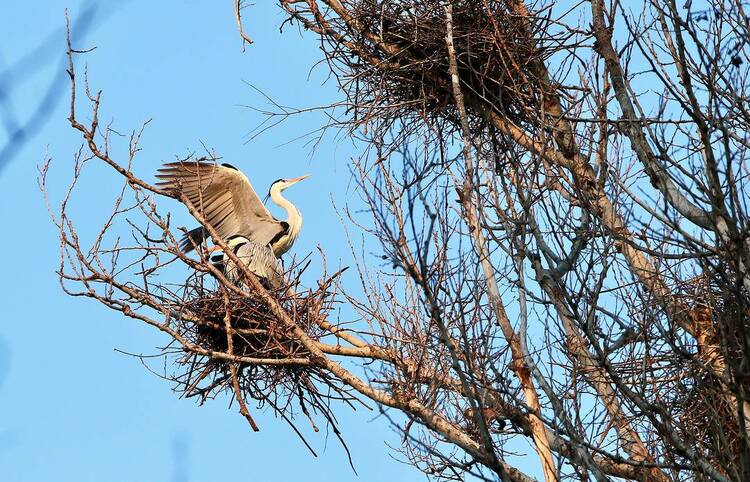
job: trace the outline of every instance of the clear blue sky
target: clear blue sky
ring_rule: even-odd
[[[166,339],[151,329],[109,311],[91,301],[64,297],[54,273],[59,261],[56,234],[36,185],[37,166],[47,153],[55,160],[50,182],[57,197],[69,179],[72,154],[82,141],[67,124],[67,86],[62,100],[10,163],[0,169],[0,221],[14,229],[0,239],[4,261],[0,287],[0,477],[4,482],[261,481],[423,480],[418,472],[393,460],[384,441],[398,446],[398,436],[375,413],[338,411],[360,477],[355,477],[334,437],[311,439],[321,456],[314,460],[294,435],[269,412],[256,416],[263,431],[254,435],[234,407],[228,410],[226,397],[200,407],[171,393],[169,384],[148,373],[137,360],[115,352],[115,348],[138,353],[153,353]],[[102,123],[111,121],[118,131],[128,133],[146,119],[153,119],[146,131],[136,172],[147,175],[173,156],[200,150],[201,141],[246,172],[258,186],[266,186],[274,179],[312,172],[314,177],[291,190],[288,196],[301,205],[307,221],[295,250],[303,254],[314,250],[319,239],[333,260],[348,258],[342,230],[329,196],[342,202],[347,198],[348,162],[355,149],[343,138],[328,136],[314,153],[302,142],[287,142],[321,125],[319,114],[296,119],[247,144],[246,135],[261,119],[241,104],[262,105],[263,101],[245,82],[251,83],[286,105],[301,107],[323,104],[339,97],[334,82],[323,83],[326,72],[322,67],[307,75],[320,56],[315,39],[289,27],[283,36],[277,30],[283,18],[272,2],[258,2],[246,10],[246,29],[257,43],[242,52],[230,2],[131,0],[110,15],[99,16],[79,48],[98,47],[85,57],[92,86],[103,91]],[[42,59],[46,67],[14,84],[9,105],[19,123],[28,120],[61,66],[65,6],[76,16],[81,2],[39,2],[3,1],[0,6],[3,41],[0,45],[0,72],[24,57],[55,31],[54,54]],[[94,170],[74,208],[75,221],[85,230],[94,228],[107,205],[95,199],[111,194],[120,181],[104,169]],[[171,210],[182,224],[193,225],[184,210],[175,205]],[[8,136],[0,124],[0,147]]]

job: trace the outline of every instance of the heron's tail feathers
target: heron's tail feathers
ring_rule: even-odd
[[[189,231],[180,239],[179,248],[183,253],[187,253],[204,244],[209,234],[205,228],[201,226],[193,229]]]

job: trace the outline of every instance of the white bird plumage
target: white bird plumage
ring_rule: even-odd
[[[286,222],[274,218],[257,195],[246,175],[231,165],[196,161],[167,163],[157,172],[158,186],[166,190],[170,195],[179,199],[181,192],[204,219],[253,272],[276,285],[284,280],[278,276],[282,272],[278,257],[289,250],[299,235],[303,219],[297,207],[280,194],[283,190],[308,177],[307,175],[291,179],[279,179],[272,184],[269,195],[273,202],[285,210],[287,214]],[[183,252],[188,252],[204,243],[209,234],[203,226],[188,232],[181,240],[180,247]],[[235,265],[222,262],[226,274],[231,272],[233,277],[239,275]]]

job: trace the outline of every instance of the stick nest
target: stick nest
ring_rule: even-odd
[[[219,352],[225,352],[229,349],[225,318],[229,312],[231,326],[234,332],[232,342],[234,355],[247,357],[283,360],[293,358],[308,357],[309,353],[299,342],[288,336],[287,331],[266,304],[251,291],[248,296],[242,296],[235,293],[229,295],[229,304],[226,303],[221,293],[215,291],[202,293],[185,303],[185,308],[202,322],[188,322],[190,337],[194,343],[207,349]],[[313,296],[294,300],[279,296],[282,306],[291,308],[295,322],[314,338],[319,336],[311,317],[325,315],[318,310],[320,300]]]
[[[678,414],[686,431],[685,436],[696,442],[697,447],[707,458],[720,467],[730,467],[735,465],[743,449],[737,417],[736,395],[737,391],[733,385],[748,384],[750,380],[745,376],[740,361],[744,359],[743,339],[749,330],[750,309],[743,303],[747,296],[740,284],[728,276],[724,277],[715,276],[711,279],[701,276],[691,280],[690,293],[685,299],[693,306],[690,316],[698,343],[697,358],[700,363],[689,365],[686,383],[677,390],[680,401]],[[724,383],[703,366],[709,366],[717,360],[727,366],[726,374],[731,381],[728,385]]]
[[[323,34],[327,40],[326,53],[349,97],[356,122],[363,124],[376,117],[382,119],[402,119],[413,115],[447,121],[455,126],[459,123],[453,100],[448,58],[445,2],[436,0],[417,2],[403,0],[391,1],[360,0],[347,6],[351,18],[323,17],[294,3],[285,5],[293,18],[302,21],[305,26]],[[468,103],[481,98],[508,119],[518,124],[532,122],[537,116],[543,94],[542,83],[534,75],[534,63],[543,61],[550,52],[539,45],[541,22],[514,10],[513,2],[493,0],[453,0],[453,39],[457,56],[459,76]]]
[[[316,364],[310,353],[289,331],[259,294],[249,289],[244,295],[223,290],[208,275],[196,274],[185,285],[181,299],[175,300],[172,324],[188,344],[182,350],[170,379],[176,383],[176,390],[186,397],[197,397],[202,402],[223,392],[233,392],[236,401],[240,396],[243,403],[254,401],[257,407],[269,406],[295,429],[296,433],[303,437],[292,421],[300,412],[308,418],[314,431],[318,431],[314,418],[321,415],[332,426],[334,421],[328,405],[332,400],[347,401],[356,400],[338,382]],[[285,287],[270,292],[299,327],[313,340],[319,341],[325,333],[317,321],[326,319],[335,304],[335,294],[328,288],[331,283],[321,283],[318,289],[300,295]],[[232,331],[231,347],[227,334],[227,319]]]

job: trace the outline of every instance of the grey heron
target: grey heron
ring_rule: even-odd
[[[227,240],[228,247],[249,270],[259,277],[261,281],[265,280],[270,288],[277,289],[283,286],[285,282],[283,269],[279,260],[274,254],[270,245],[259,245],[242,236],[236,235]],[[211,263],[221,271],[233,283],[243,285],[243,273],[232,260],[222,254],[211,256]]]
[[[213,227],[217,234],[227,242],[232,241],[231,249],[243,250],[243,256],[258,256],[258,263],[262,260],[271,263],[278,263],[277,258],[289,250],[298,236],[303,222],[302,216],[296,206],[282,196],[281,192],[310,175],[289,179],[280,179],[274,182],[269,191],[270,199],[287,212],[287,219],[283,221],[274,218],[257,195],[246,175],[229,164],[217,164],[203,161],[167,163],[157,171],[158,185],[177,199],[181,192],[201,214],[205,222]],[[198,227],[188,232],[180,241],[180,249],[186,253],[203,244],[209,233],[204,227]],[[270,258],[264,252],[264,247],[270,247]],[[255,262],[248,261],[248,266],[255,266]]]

